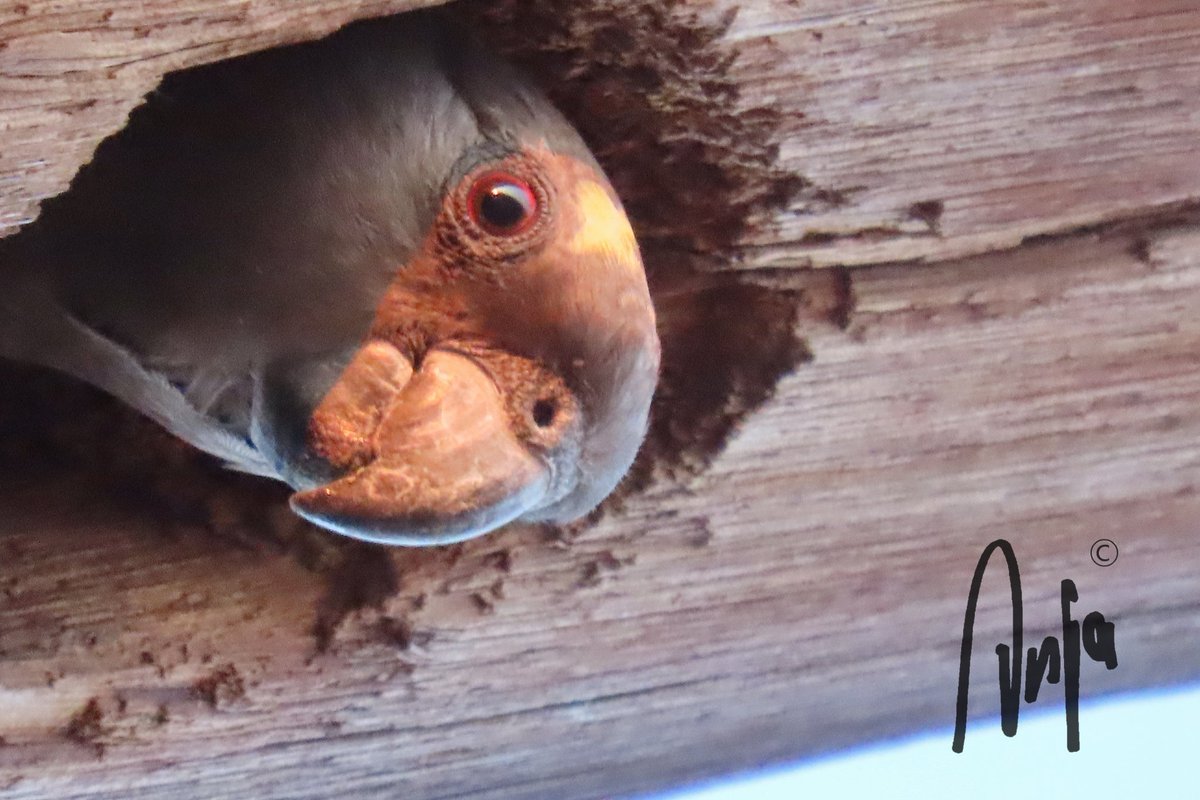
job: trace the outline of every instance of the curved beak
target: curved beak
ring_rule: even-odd
[[[430,351],[415,374],[405,358],[391,345],[376,339],[361,350],[310,418],[310,438],[323,458],[351,471],[327,484],[295,493],[289,503],[297,513],[316,524],[355,538],[394,545],[423,545],[452,543],[485,533],[517,518],[543,501],[552,482],[551,466],[531,452],[514,434],[506,401],[490,376],[473,359],[453,351]]]

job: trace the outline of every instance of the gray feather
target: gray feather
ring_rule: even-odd
[[[0,244],[0,275],[10,290],[0,304],[0,354],[62,370],[116,395],[185,440],[245,471],[277,477],[277,472],[250,443],[255,431],[252,388],[272,363],[320,360],[362,340],[383,290],[429,230],[444,187],[474,150],[510,145],[530,131],[557,148],[591,158],[570,127],[511,71],[447,27],[438,15],[422,13],[350,28],[326,41],[277,50],[170,76],[132,116],[126,130],[104,142],[65,195],[46,202],[39,220]]]

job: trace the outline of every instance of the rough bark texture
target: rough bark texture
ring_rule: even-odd
[[[1200,446],[1200,173],[1192,156],[1200,129],[1200,12],[1190,2],[842,1],[480,3],[467,14],[537,75],[581,126],[626,198],[645,246],[663,322],[667,373],[652,440],[634,481],[600,521],[576,531],[513,530],[443,551],[390,551],[347,544],[289,522],[280,491],[217,471],[96,395],[35,371],[6,368],[0,381],[0,794],[6,797],[577,798],[616,796],[952,722],[962,617],[974,562],[989,540],[1009,538],[1023,567],[1027,645],[1059,631],[1059,581],[1077,582],[1076,620],[1097,609],[1116,622],[1119,668],[1082,663],[1084,696],[1200,676]],[[0,161],[5,219],[28,217],[31,199],[55,192],[163,70],[326,31],[348,17],[351,4],[161,3],[60,3],[47,12],[0,10]],[[976,635],[972,714],[996,710],[993,645],[1008,634],[1008,598],[999,569],[986,580]],[[1115,565],[1095,567],[1088,550],[1101,537],[1121,547]],[[1039,705],[1061,704],[1062,686],[1043,687]],[[418,3],[355,5],[356,16]]]

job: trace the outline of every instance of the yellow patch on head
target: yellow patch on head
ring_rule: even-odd
[[[629,221],[623,212],[613,201],[604,187],[592,180],[584,180],[579,183],[575,198],[581,220],[580,224],[569,244],[570,249],[578,254],[608,252],[632,267],[641,266],[637,244]]]

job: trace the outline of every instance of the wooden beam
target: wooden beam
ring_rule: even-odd
[[[651,263],[669,368],[643,487],[593,526],[568,533],[516,528],[457,548],[398,552],[349,544],[293,522],[278,490],[216,471],[97,396],[30,370],[0,372],[0,795],[15,798],[259,797],[588,798],[624,795],[953,722],[962,620],[972,571],[987,542],[1008,538],[1022,567],[1028,645],[1059,631],[1060,580],[1078,585],[1077,619],[1096,609],[1116,623],[1117,669],[1083,659],[1084,696],[1193,679],[1200,673],[1200,556],[1194,523],[1200,516],[1200,217],[1195,210],[1199,15],[1188,2],[879,2],[544,2],[487,4],[538,21],[506,30],[601,154],[633,211]],[[160,3],[65,3],[0,11],[0,208],[8,225],[27,219],[37,198],[56,192],[164,70],[324,32],[345,19],[418,3],[339,4],[229,3]],[[984,581],[973,662],[972,715],[996,711],[994,644],[1008,635],[1009,602],[999,569]],[[1112,567],[1094,566],[1088,550],[1103,537],[1121,548]],[[772,382],[796,357],[797,335],[814,359]],[[808,179],[783,212],[760,199],[782,197]],[[1049,686],[1038,703],[1060,704],[1062,687]],[[651,72],[646,98],[627,89]],[[663,57],[675,40],[687,57]]]
[[[806,0],[802,3],[741,3],[730,38],[742,53],[734,71],[753,104],[767,104],[783,114],[781,163],[812,183],[783,214],[752,238],[747,264],[787,268],[940,259],[1016,246],[1029,237],[1144,214],[1148,208],[1165,208],[1200,197],[1200,161],[1194,158],[1196,130],[1194,87],[1200,84],[1200,7],[1182,0],[1148,0],[1132,3],[1067,0],[1050,4],[1029,0],[877,0],[851,3],[844,0]]]
[[[437,4],[438,0],[321,0],[299,4],[285,0],[246,2],[238,0],[150,2],[112,0],[105,2],[49,2],[7,3],[0,7],[0,131],[4,132],[0,154],[0,237],[36,217],[38,202],[63,191],[79,167],[88,161],[98,142],[122,127],[129,112],[157,84],[163,73],[273,46],[320,37],[352,20]]]
[[[709,472],[687,486],[661,485],[567,545],[536,531],[510,531],[450,552],[361,551],[333,578],[306,570],[293,559],[184,528],[164,535],[146,508],[116,508],[81,481],[4,487],[0,550],[6,556],[0,608],[0,702],[5,710],[0,773],[11,797],[134,797],[202,789],[206,797],[320,797],[330,788],[360,797],[602,797],[642,790],[953,721],[958,652],[970,575],[985,544],[1001,536],[1013,542],[1022,570],[1029,643],[1059,630],[1059,580],[1070,577],[1079,587],[1078,618],[1095,609],[1115,621],[1120,666],[1111,672],[1085,658],[1081,679],[1084,695],[1193,678],[1200,672],[1200,552],[1197,548],[1200,412],[1200,228],[1185,226],[1135,234],[1070,237],[999,255],[920,269],[889,267],[854,272],[857,307],[845,332],[819,322],[804,323],[818,358],[782,383],[776,400],[750,421]],[[998,570],[986,581],[977,633],[973,714],[996,709],[991,645],[1007,636],[1009,600]],[[312,630],[333,596],[378,590],[377,605],[351,613],[318,653]],[[1092,541],[1107,537],[1120,546],[1119,562],[1103,570],[1088,559]],[[1060,687],[1045,687],[1041,704],[1059,703]]]

